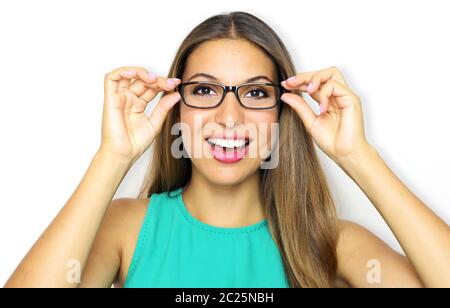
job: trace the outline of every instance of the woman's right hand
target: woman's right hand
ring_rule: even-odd
[[[172,91],[181,81],[180,79],[159,77],[154,74],[150,74],[142,67],[121,67],[105,75],[104,92],[105,97],[103,106],[101,142],[99,152],[113,155],[133,163],[153,142],[155,138],[160,132],[164,121],[169,111],[181,98],[178,92],[173,92],[162,97],[152,111],[151,115],[147,116],[144,111],[148,103],[161,91]]]

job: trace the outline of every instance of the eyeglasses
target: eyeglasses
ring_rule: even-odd
[[[281,86],[273,83],[248,83],[237,86],[227,86],[213,82],[207,82],[195,81],[179,84],[176,89],[179,92],[183,102],[189,107],[205,109],[214,108],[220,105],[228,92],[233,92],[241,106],[245,108],[260,110],[273,108],[279,104],[280,104],[280,97],[286,91]]]

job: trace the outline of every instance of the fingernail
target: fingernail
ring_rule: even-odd
[[[319,104],[320,113],[323,113],[323,108],[321,104]]]
[[[150,73],[149,71],[148,76],[150,80],[155,80],[157,77],[157,75],[151,72]]]
[[[293,77],[288,77],[290,78],[286,79],[286,82],[290,82],[295,80],[296,77],[295,76],[291,76]]]
[[[279,98],[283,101],[283,102],[288,103],[288,100],[284,94]]]
[[[307,90],[309,92],[311,92],[313,88],[313,84],[311,81],[308,85]]]
[[[174,86],[181,82],[181,80],[177,78],[169,78],[171,79],[167,79],[167,84],[170,86]]]

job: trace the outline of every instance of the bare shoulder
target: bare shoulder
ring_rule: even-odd
[[[352,286],[357,287],[418,287],[422,286],[417,274],[407,258],[393,249],[382,240],[366,228],[356,223],[344,220],[339,220],[338,225],[339,233],[337,245],[338,267],[338,277]]]
[[[82,286],[90,287],[93,286],[109,286],[113,283],[120,287],[124,283],[137,241],[143,220],[145,216],[150,199],[124,198],[119,198],[112,201],[103,219],[90,253],[82,279]]]
[[[367,251],[368,248],[373,249],[378,249],[374,246],[385,246],[387,245],[366,228],[356,223],[350,221],[344,220],[338,220],[338,231],[337,252],[338,258],[341,264],[345,261],[346,263],[350,263],[355,261],[361,254],[361,252]]]
[[[122,242],[124,238],[127,239],[135,230],[139,231],[141,226],[140,223],[144,219],[148,204],[149,198],[145,199],[131,198],[119,198],[111,201],[111,204],[105,216],[104,221],[105,227],[114,233],[115,237]]]
[[[110,209],[112,218],[112,222],[115,226],[115,233],[121,253],[121,259],[118,277],[119,284],[122,285],[125,281],[137,242],[140,230],[146,214],[150,198],[143,199],[135,198],[120,198],[112,201]]]
[[[128,222],[133,221],[137,219],[143,218],[142,215],[145,215],[150,198],[143,199],[137,198],[119,198],[111,201],[110,209],[109,207],[108,211],[108,215],[110,215],[113,222],[121,225],[128,226]]]
[[[363,244],[366,239],[375,237],[375,235],[367,229],[359,224],[346,220],[338,220],[338,230],[339,234],[338,241],[338,249],[348,248],[349,245],[356,247],[358,245]]]

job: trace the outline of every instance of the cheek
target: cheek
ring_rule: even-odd
[[[249,149],[249,157],[254,158],[258,161],[262,159],[266,159],[272,152],[275,148],[274,146],[276,141],[278,140],[279,125],[278,124],[278,112],[275,108],[275,110],[251,113],[249,113],[246,119],[251,132],[250,136],[254,141],[251,145]]]
[[[194,118],[192,110],[188,109],[186,106],[182,105],[180,105],[180,109],[179,113],[180,117],[180,122],[188,124],[188,123],[193,122],[193,118]]]
[[[190,130],[189,134],[186,135],[192,136],[196,133],[194,130],[199,127],[199,124],[196,124],[196,121],[202,120],[202,114],[197,110],[196,110],[184,106],[180,107],[180,117],[179,121],[181,122],[183,129],[183,133],[188,129]]]
[[[198,153],[203,153],[202,149],[203,145],[202,130],[207,114],[208,113],[201,110],[200,111],[195,109],[184,106],[180,106],[180,118],[182,134],[182,138],[185,150],[191,159],[196,157],[201,154]]]
[[[266,112],[249,116],[247,120],[256,127],[257,127],[258,138],[262,136],[267,136],[267,137],[269,141],[271,137],[274,133],[273,131],[277,126],[278,128],[278,114],[275,110],[274,112],[270,111],[271,112]],[[266,139],[261,139],[261,141],[265,140]]]

